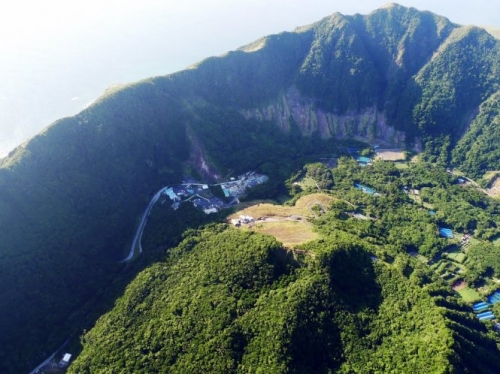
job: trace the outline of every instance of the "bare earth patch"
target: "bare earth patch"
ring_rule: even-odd
[[[452,285],[452,289],[456,291],[462,290],[463,289],[467,287],[468,285],[465,281],[461,280],[459,280]]]
[[[240,225],[241,229],[250,230],[274,236],[278,241],[282,242],[285,247],[292,248],[298,245],[318,238],[318,234],[314,232],[311,224],[307,219],[314,217],[315,213],[311,207],[318,206],[323,210],[327,210],[329,205],[335,198],[322,193],[317,193],[302,197],[296,202],[295,206],[289,206],[275,205],[270,203],[258,202],[254,205],[248,206],[228,217],[228,220],[235,219],[241,216],[249,216],[253,218],[253,222]]]
[[[497,177],[493,182],[490,188],[487,190],[490,196],[496,197],[500,197],[500,178]]]
[[[396,161],[405,160],[405,155],[403,151],[399,149],[378,149],[377,152],[377,158],[388,161]]]

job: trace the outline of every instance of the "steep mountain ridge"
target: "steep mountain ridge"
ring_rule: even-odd
[[[252,169],[270,159],[339,150],[339,138],[354,138],[420,148],[421,142],[428,158],[448,162],[455,143],[466,158],[454,155],[455,166],[462,166],[479,174],[493,167],[498,169],[497,162],[473,147],[475,135],[488,128],[491,152],[497,152],[500,139],[494,113],[500,81],[499,42],[483,30],[458,26],[439,16],[395,5],[365,15],[345,16],[337,13],[310,26],[264,38],[223,56],[209,58],[183,71],[164,77],[156,77],[110,91],[90,107],[73,117],[60,120],[0,161],[0,281],[4,285],[0,293],[0,371],[10,373],[28,367],[42,357],[42,351],[58,346],[76,323],[73,312],[90,308],[83,305],[121,269],[117,263],[134,229],[135,221],[152,194],[162,186],[179,182],[186,173],[203,175],[202,165],[207,165],[211,177]]]
[[[497,27],[486,27],[485,29],[493,36],[498,39],[500,39],[500,29]]]

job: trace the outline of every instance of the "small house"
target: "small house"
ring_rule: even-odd
[[[68,353],[65,353],[59,364],[61,366],[65,367],[69,365],[72,355]]]

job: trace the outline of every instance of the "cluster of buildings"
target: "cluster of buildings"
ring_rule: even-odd
[[[495,331],[500,332],[500,324],[494,314],[490,309],[496,303],[500,302],[500,291],[497,290],[487,298],[489,302],[484,302],[484,301],[473,304],[472,308],[474,313],[479,320],[482,321],[490,320],[494,320],[495,324],[494,327]]]
[[[408,195],[410,195],[412,194],[416,196],[420,196],[420,190],[416,189],[412,189],[412,188],[408,186],[404,186],[403,188],[403,192]]]
[[[224,194],[226,198],[232,197],[237,198],[243,196],[247,190],[265,182],[268,180],[268,176],[257,174],[253,172],[248,172],[241,175],[236,178],[231,178],[230,181],[221,183],[220,185]]]
[[[214,185],[210,185],[191,181],[185,182],[180,185],[167,188],[164,190],[163,194],[169,197],[172,202],[172,209],[177,210],[182,203],[191,202],[195,208],[202,210],[207,214],[216,213],[222,209],[230,207],[239,204],[239,198],[245,194],[247,190],[267,181],[268,177],[264,175],[260,175],[253,172],[248,172],[238,177],[238,179],[233,178],[229,181]],[[226,201],[215,196],[212,191],[213,188],[221,188]]]
[[[227,205],[221,200],[216,197],[205,198],[203,197],[198,197],[191,200],[195,208],[202,210],[207,214],[216,213]]]
[[[220,199],[214,196],[211,191],[209,185],[205,184],[188,182],[177,186],[170,187],[164,190],[164,194],[168,196],[172,202],[172,209],[177,210],[182,202],[191,202],[195,208],[202,210],[207,214],[215,213],[224,207],[225,203]]]
[[[463,246],[468,246],[470,243],[471,235],[469,234],[464,234],[462,238],[461,237],[460,245]]]

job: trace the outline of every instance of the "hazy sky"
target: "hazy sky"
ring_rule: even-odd
[[[104,91],[111,84],[129,82],[155,75],[164,75],[181,69],[208,56],[220,54],[248,43],[264,35],[290,30],[316,21],[337,11],[344,14],[367,13],[387,3],[383,1],[365,0],[342,0],[336,1],[316,0],[120,0],[13,0],[0,3],[0,113],[0,157],[14,147],[58,118],[75,114]],[[440,14],[459,24],[500,26],[500,3],[495,0],[458,1],[454,0],[413,0],[398,3]]]

